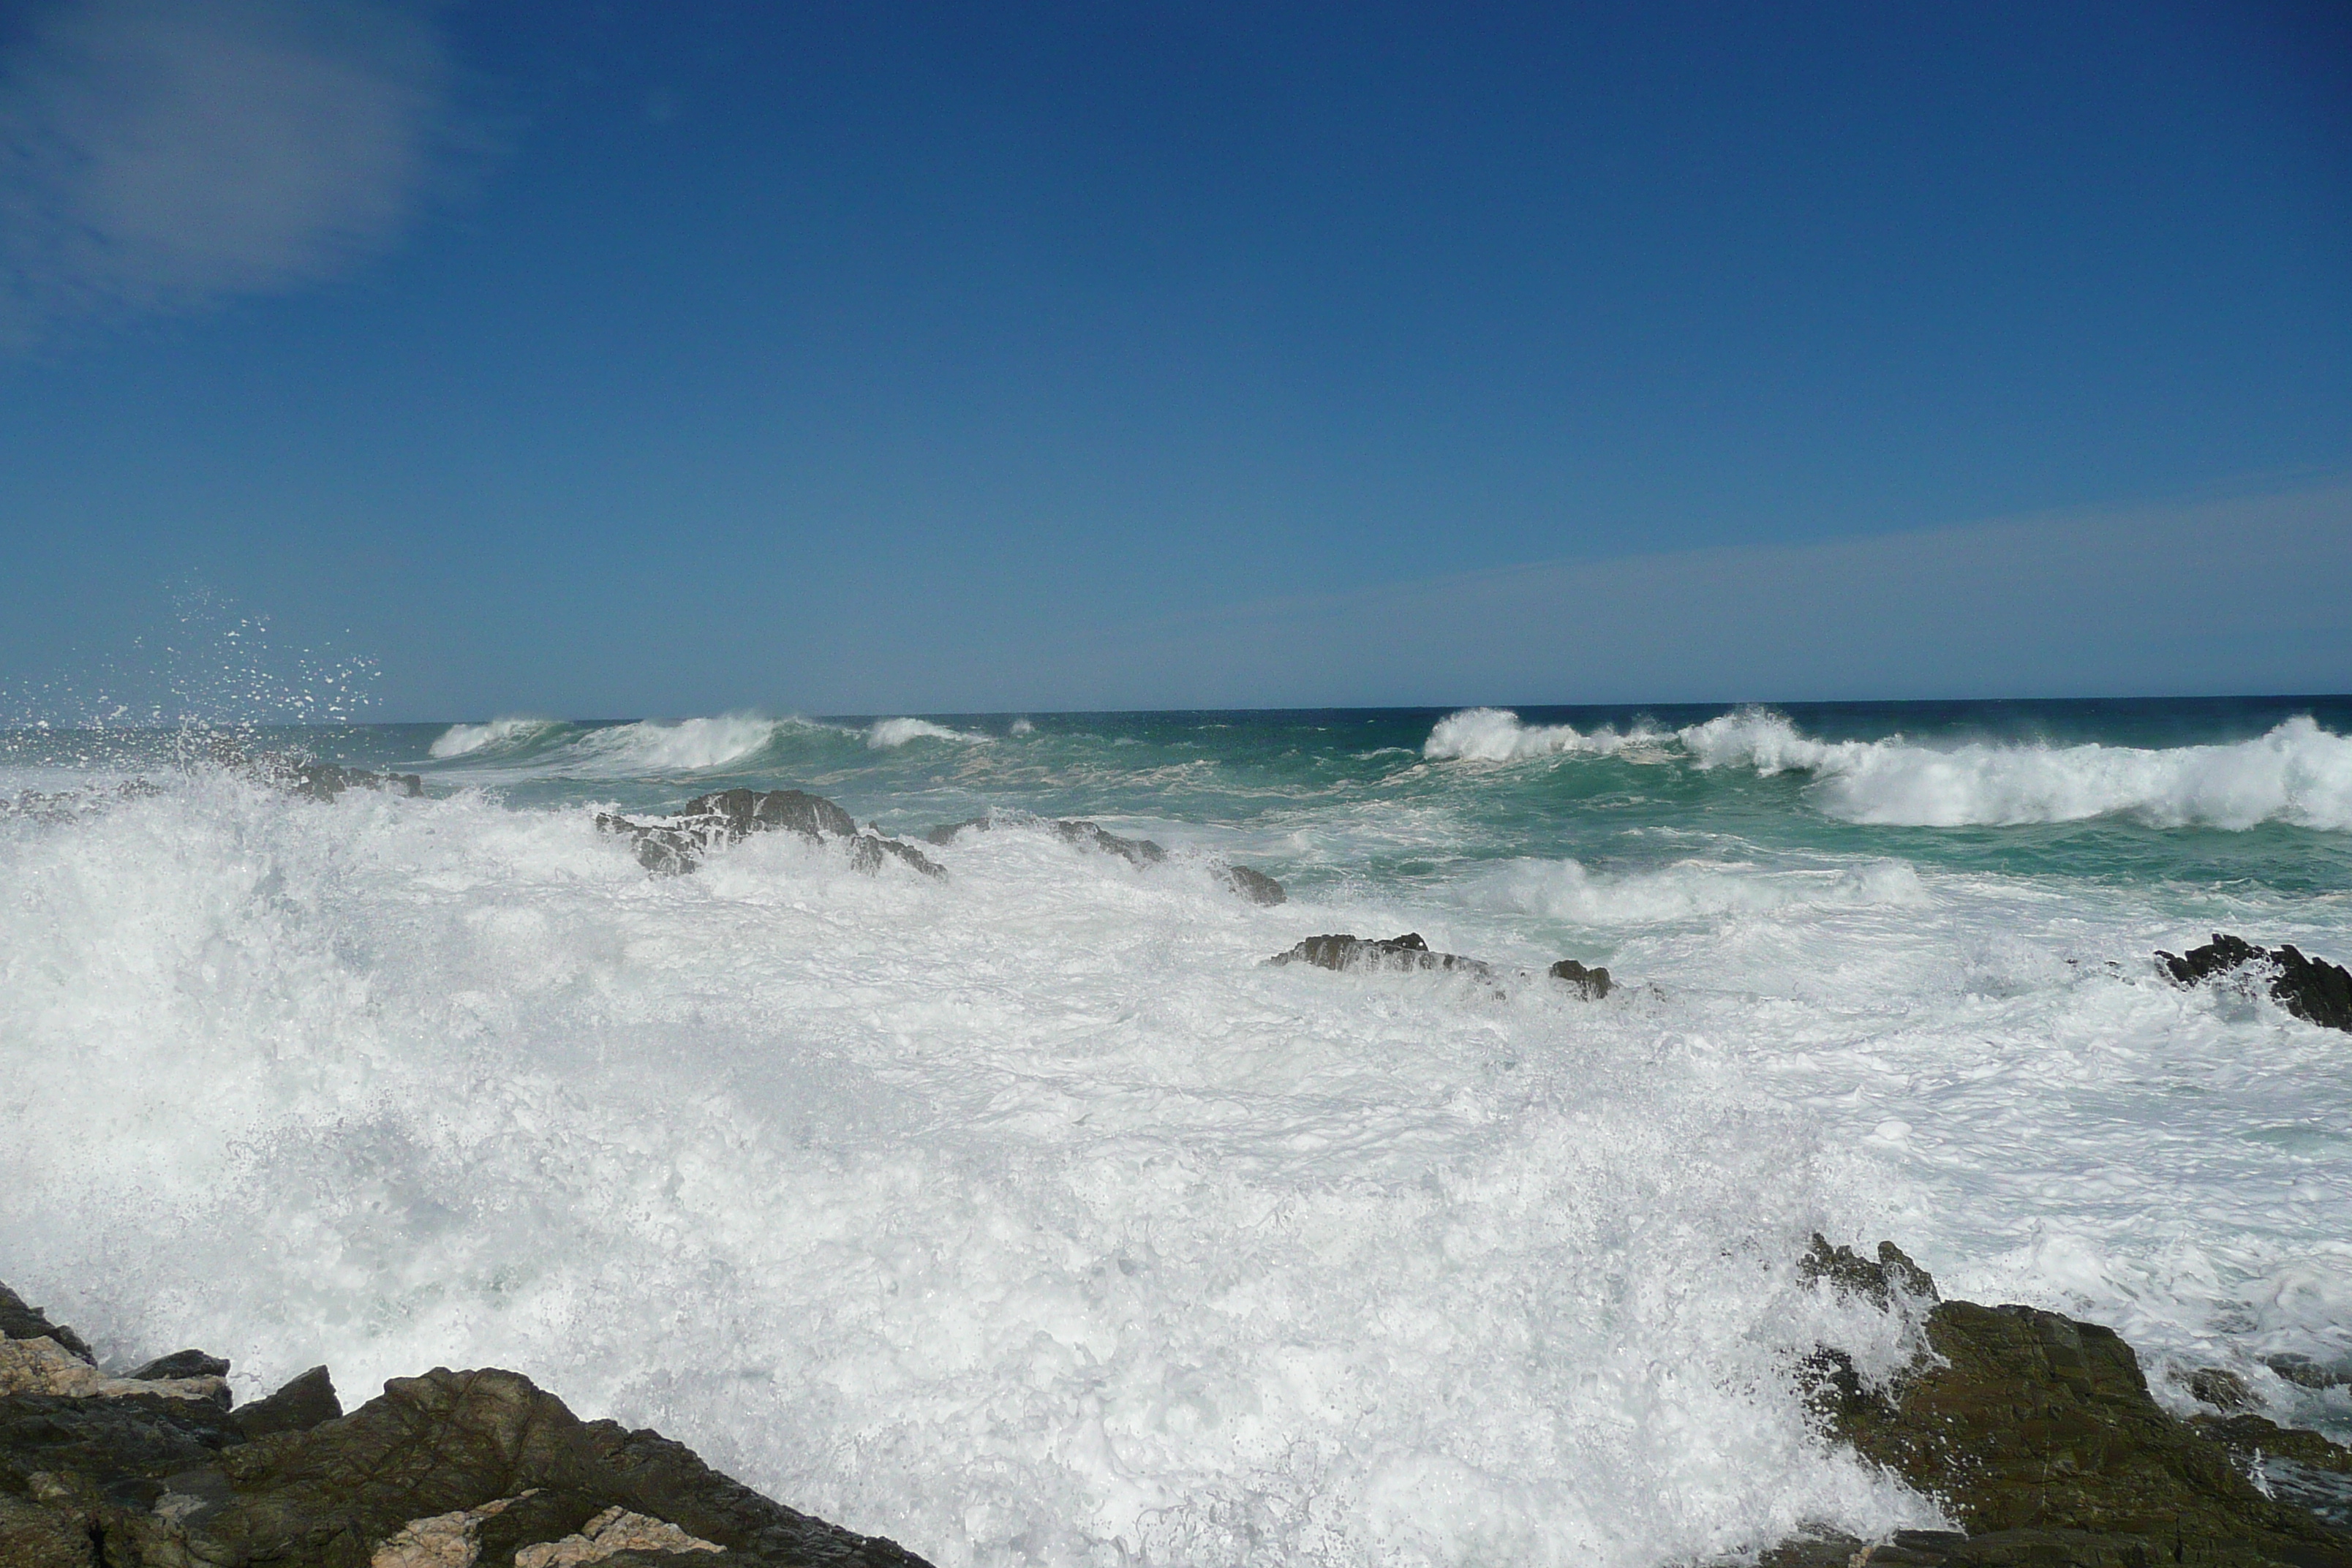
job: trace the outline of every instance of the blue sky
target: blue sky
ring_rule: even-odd
[[[278,647],[373,660],[378,716],[999,710],[1068,707],[2343,690],[2352,658],[2352,19],[2334,5],[1385,6],[391,4],[388,0],[44,0],[0,10],[0,682],[65,702],[152,647],[191,587],[269,622]]]

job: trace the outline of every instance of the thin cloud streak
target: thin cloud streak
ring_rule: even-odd
[[[36,15],[0,65],[0,339],[26,343],[67,320],[202,310],[237,296],[284,292],[329,277],[392,244],[412,219],[454,137],[449,65],[435,27],[420,11],[375,0],[75,0]]]

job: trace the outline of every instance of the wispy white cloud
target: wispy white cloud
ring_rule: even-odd
[[[429,14],[389,0],[64,0],[32,10],[0,40],[0,340],[30,341],[65,319],[200,309],[235,296],[284,291],[326,277],[393,242],[412,217],[451,141],[450,67]]]

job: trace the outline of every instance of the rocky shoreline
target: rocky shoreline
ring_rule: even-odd
[[[559,1399],[512,1371],[441,1369],[388,1382],[380,1395],[346,1415],[325,1367],[312,1368],[265,1399],[235,1407],[222,1360],[186,1350],[118,1376],[102,1370],[80,1338],[0,1285],[0,1564],[7,1568],[928,1568],[894,1541],[854,1533],[760,1496],[657,1433],[579,1418]],[[1932,1279],[1889,1242],[1871,1259],[1817,1236],[1797,1271],[1819,1289],[1861,1298],[1914,1327],[1923,1352],[1890,1384],[1868,1386],[1843,1352],[1822,1347],[1800,1369],[1821,1432],[1935,1500],[1958,1531],[1905,1531],[1875,1542],[1816,1530],[1765,1552],[1765,1568],[1916,1564],[1935,1568],[2150,1568],[2161,1563],[2230,1568],[2352,1568],[2352,1449],[2244,1412],[2179,1419],[2155,1403],[2133,1350],[2109,1329],[2029,1308],[1940,1300]]]

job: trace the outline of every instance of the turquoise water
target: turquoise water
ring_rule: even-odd
[[[1956,1295],[2046,1306],[2117,1326],[2176,1409],[2199,1366],[2237,1370],[2273,1415],[2352,1436],[2352,1394],[2288,1384],[2267,1357],[2352,1363],[2352,1038],[2288,1017],[2255,985],[2170,986],[2149,958],[2221,930],[2352,960],[2352,698],[2074,703],[493,721],[233,731],[237,743],[423,774],[429,797],[296,801],[212,763],[214,731],[16,731],[0,749],[0,791],[68,797],[0,820],[0,1274],[110,1343],[231,1353],[249,1392],[324,1358],[348,1390],[433,1363],[518,1365],[593,1414],[658,1425],[780,1495],[951,1563],[1687,1562],[1759,1549],[1806,1520],[1868,1532],[1934,1518],[1933,1506],[1831,1451],[1808,1426],[1787,1369],[1821,1340],[1888,1370],[1916,1347],[1905,1322],[1810,1295],[1787,1267],[1809,1235],[1901,1241]],[[992,814],[1003,826],[935,848],[940,880],[772,835],[719,853],[692,878],[650,877],[594,812],[658,813],[731,784],[813,789],[893,833]],[[1307,934],[1406,931],[1528,974],[1493,989],[1436,975],[1331,974],[1262,963]],[[1022,825],[1079,815],[1169,848],[1141,868]],[[1555,956],[1608,963],[1622,989],[1587,1004],[1539,978]],[[1289,902],[1246,905],[1213,874],[1229,861],[1274,874]]]

